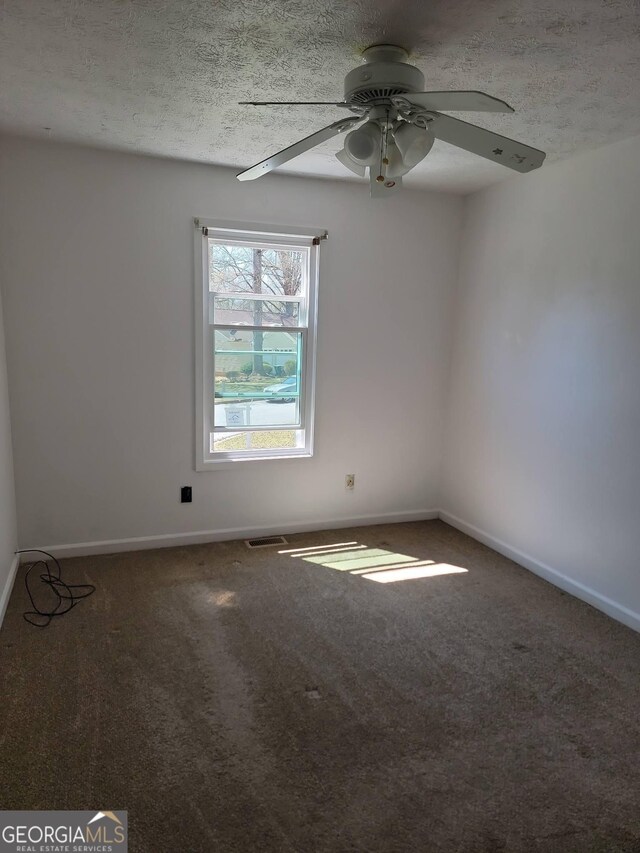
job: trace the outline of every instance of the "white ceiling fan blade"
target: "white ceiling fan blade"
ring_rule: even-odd
[[[384,182],[377,181],[377,170],[374,168],[369,168],[370,182],[370,197],[375,198],[386,197],[402,189],[402,176],[392,177],[387,177]]]
[[[412,104],[427,109],[439,111],[480,111],[509,113],[514,112],[512,107],[503,101],[480,91],[444,91],[442,92],[430,92],[410,93],[390,99],[393,101],[408,101]]]
[[[239,181],[253,180],[282,165],[292,159],[340,133],[350,129],[363,120],[361,116],[355,116],[341,119],[326,127],[310,135],[236,175]]]
[[[241,105],[268,106],[274,106],[285,105],[289,106],[302,105],[327,105],[331,106],[351,108],[355,106],[357,107],[361,105],[356,105],[345,102],[287,102],[281,101],[273,102],[257,101],[255,102],[237,102]]]
[[[546,156],[544,152],[479,127],[440,113],[435,113],[435,117],[427,126],[436,138],[502,165],[522,173],[528,172],[541,166]]]

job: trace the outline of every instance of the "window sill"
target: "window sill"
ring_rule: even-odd
[[[195,467],[196,472],[203,472],[235,467],[249,463],[259,463],[290,462],[298,460],[309,459],[313,457],[313,452],[303,452],[277,456],[261,456],[226,458],[210,460],[197,460]]]

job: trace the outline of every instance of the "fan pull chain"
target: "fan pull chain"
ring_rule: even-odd
[[[379,183],[384,182],[383,167],[385,148],[386,134],[381,134],[380,147],[380,152],[379,173],[375,180]]]
[[[384,133],[381,134],[380,159],[379,175],[375,178],[378,183],[384,183],[385,179],[386,166],[387,166],[389,162],[387,154],[389,125],[389,112],[387,109],[386,114],[386,120],[384,129]]]

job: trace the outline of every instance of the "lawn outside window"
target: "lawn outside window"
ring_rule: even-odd
[[[313,450],[313,428],[319,231],[198,220],[196,224],[196,471],[241,461],[311,457]]]

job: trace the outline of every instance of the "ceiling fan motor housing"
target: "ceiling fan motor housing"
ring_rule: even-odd
[[[376,45],[364,51],[364,64],[354,69],[346,75],[344,83],[345,101],[357,104],[366,104],[410,92],[420,92],[424,87],[424,76],[418,68],[406,62],[408,55],[404,49],[389,45]]]

